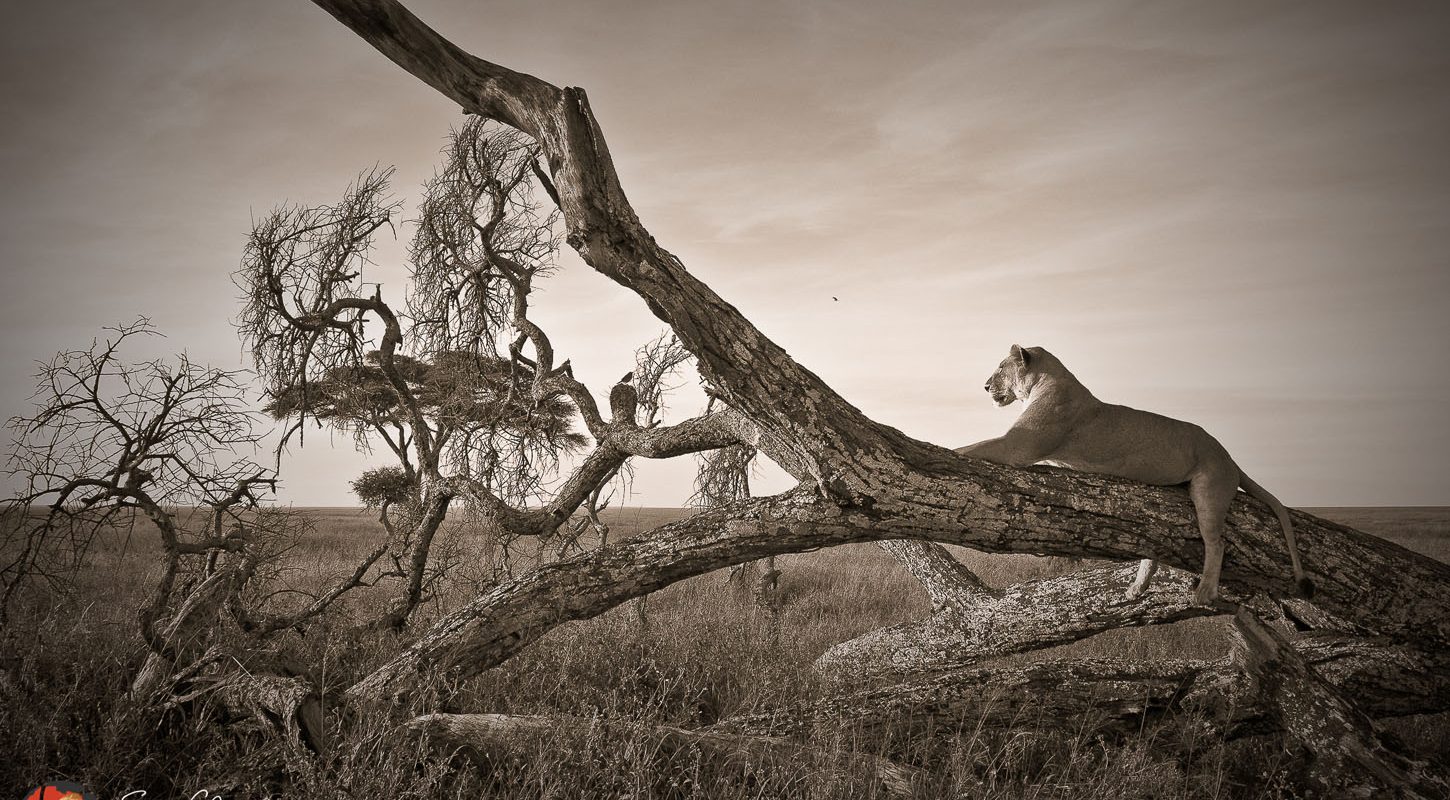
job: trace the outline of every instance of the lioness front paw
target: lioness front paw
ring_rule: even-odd
[[[1130,601],[1135,601],[1141,598],[1146,593],[1146,587],[1142,586],[1132,585],[1125,592],[1125,598]]]
[[[1194,596],[1195,604],[1200,605],[1212,605],[1217,598],[1217,594],[1216,587],[1207,587],[1200,585],[1196,590]]]

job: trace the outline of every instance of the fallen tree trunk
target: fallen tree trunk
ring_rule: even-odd
[[[525,753],[542,747],[554,752],[558,739],[585,734],[600,728],[605,739],[618,744],[640,736],[649,742],[656,762],[652,777],[668,776],[672,771],[692,772],[694,753],[709,754],[713,763],[748,776],[761,770],[794,771],[806,766],[836,770],[862,793],[877,786],[894,796],[912,796],[920,777],[919,772],[869,754],[824,749],[783,738],[722,731],[696,731],[665,725],[649,725],[620,720],[558,716],[528,716],[493,714],[431,714],[412,719],[406,727],[465,752],[470,758],[485,765],[502,755]]]
[[[711,728],[752,734],[805,737],[817,729],[840,729],[870,737],[886,732],[906,736],[947,736],[963,731],[986,730],[1080,731],[1094,733],[1123,732],[1140,729],[1148,721],[1180,708],[1183,698],[1201,681],[1216,680],[1220,675],[1212,663],[1196,661],[1130,662],[1111,659],[1051,660],[1024,665],[972,668],[839,694],[808,702],[722,720]]]
[[[1188,660],[1149,662],[1112,659],[1055,659],[1020,665],[974,667],[886,685],[852,690],[813,701],[723,720],[711,728],[763,735],[806,736],[817,727],[834,730],[843,726],[864,733],[907,727],[915,734],[948,735],[961,731],[1029,729],[1108,734],[1132,733],[1189,712],[1214,723],[1219,733],[1228,738],[1282,731],[1270,703],[1227,656],[1215,662]],[[1371,640],[1308,636],[1300,644],[1305,658],[1327,682],[1356,697],[1365,712],[1377,718],[1450,710],[1450,663],[1414,650]]]
[[[1142,598],[1126,602],[1120,591],[1134,576],[1135,566],[1098,567],[1065,576],[1035,580],[1014,586],[999,595],[981,595],[974,604],[945,608],[924,620],[878,629],[831,647],[814,664],[823,674],[843,682],[858,682],[955,671],[999,657],[1035,651],[1088,638],[1108,630],[1166,624],[1192,618],[1225,614],[1226,602],[1218,607],[1195,606],[1191,594],[1197,578],[1182,572],[1160,572]],[[1340,620],[1318,619],[1321,628],[1294,641],[1322,674],[1327,674],[1351,696],[1367,698],[1378,717],[1449,710],[1450,655],[1354,635]],[[1264,614],[1284,612],[1293,624],[1304,625],[1298,616],[1313,608],[1300,601],[1275,603],[1265,596],[1236,597],[1229,593],[1224,600],[1237,601]]]
[[[660,744],[666,756],[691,746],[709,752],[734,768],[787,763],[794,759],[841,764],[860,775],[902,793],[915,783],[915,772],[877,756],[823,750],[806,743],[822,732],[827,740],[858,736],[947,737],[970,731],[1070,733],[1083,736],[1132,735],[1187,714],[1210,725],[1224,738],[1283,733],[1273,694],[1260,694],[1261,685],[1247,679],[1237,663],[1227,657],[1219,661],[1133,662],[1109,659],[1047,661],[1021,666],[975,668],[847,693],[760,713],[729,718],[700,731],[595,719],[478,714],[433,714],[415,719],[408,725],[480,759],[526,750],[540,742],[605,725],[612,740],[624,740],[632,731]],[[1311,636],[1301,643],[1307,662],[1341,692],[1354,694],[1371,715],[1382,718],[1450,708],[1450,673],[1421,654],[1371,641]]]

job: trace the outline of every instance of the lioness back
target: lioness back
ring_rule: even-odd
[[[1197,425],[1157,414],[1120,405],[1102,403],[1096,413],[1079,418],[1051,459],[1076,470],[1112,475],[1155,485],[1173,485],[1187,482],[1202,470],[1236,470],[1229,455],[1219,442]]]

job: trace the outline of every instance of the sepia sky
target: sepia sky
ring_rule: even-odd
[[[556,83],[586,87],[635,208],[659,241],[791,353],[873,417],[950,447],[1001,434],[1018,412],[994,408],[980,385],[1014,341],[1054,351],[1099,397],[1195,421],[1217,435],[1246,471],[1290,505],[1450,504],[1450,70],[1450,8],[1440,2],[827,2],[478,2],[411,0],[408,7],[468,51]],[[332,203],[359,169],[396,163],[395,195],[414,199],[458,110],[304,0],[71,0],[12,8],[0,33],[0,271],[0,414],[24,413],[35,359],[88,342],[100,327],[147,315],[170,337],[138,357],[178,350],[222,366],[243,367],[230,278],[252,219],[281,202]],[[539,317],[597,394],[631,366],[633,349],[663,328],[636,298],[568,256],[564,270],[535,295]],[[301,504],[350,505],[346,483],[362,469],[346,438],[314,433],[285,465],[283,499]],[[689,493],[692,462],[641,465],[632,504],[677,506]],[[389,298],[402,298],[406,225],[377,254]],[[674,416],[698,411],[700,394],[682,392]],[[785,486],[778,473],[763,472],[758,492]]]

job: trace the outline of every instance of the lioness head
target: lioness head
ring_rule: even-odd
[[[1017,400],[1027,401],[1040,376],[1038,368],[1043,360],[1051,358],[1041,347],[1024,347],[1014,344],[1010,349],[1008,357],[1002,361],[986,382],[984,387],[998,406],[1006,406]]]

